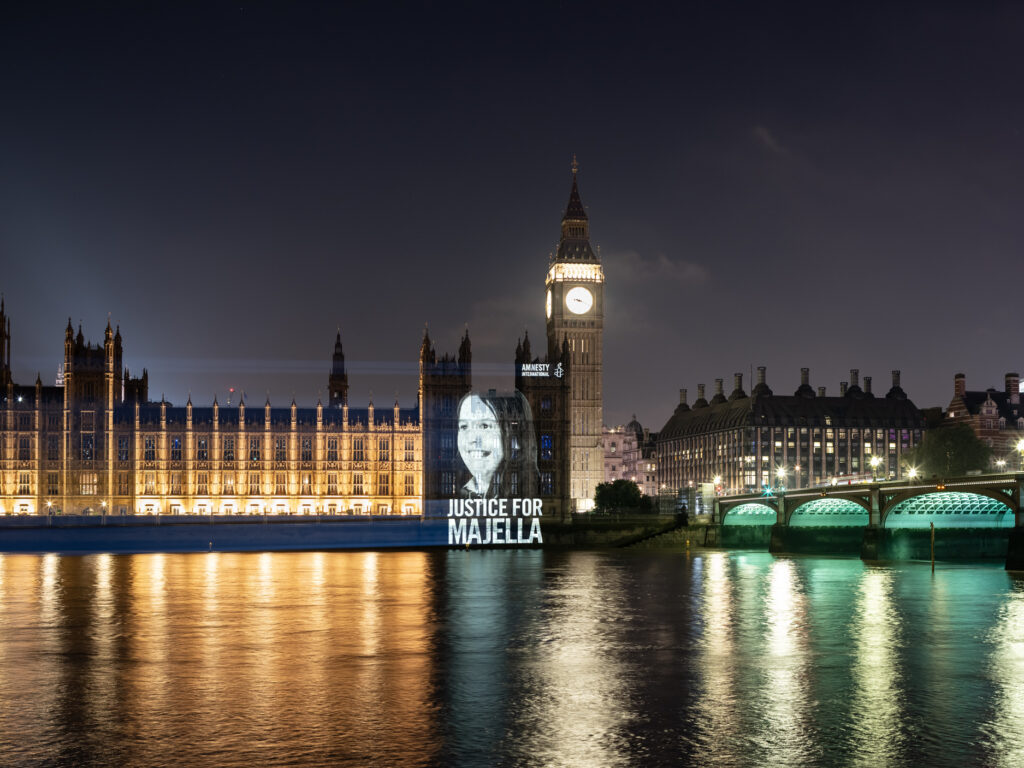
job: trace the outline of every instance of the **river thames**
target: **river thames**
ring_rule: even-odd
[[[1024,766],[1024,581],[988,565],[919,564],[868,566],[850,558],[779,558],[755,552],[571,551],[479,551],[0,556],[0,764],[7,766],[493,766]]]

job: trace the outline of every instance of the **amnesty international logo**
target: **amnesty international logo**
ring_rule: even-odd
[[[562,378],[564,375],[564,369],[563,365],[560,361],[554,369],[553,374],[556,378]]]

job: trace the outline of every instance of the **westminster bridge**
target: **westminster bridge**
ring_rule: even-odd
[[[772,489],[762,493],[716,497],[715,520],[721,524],[722,544],[738,546],[767,544],[772,552],[833,552],[837,554],[858,554],[865,559],[928,559],[933,546],[937,559],[987,558],[1006,557],[1009,570],[1024,570],[1024,472],[941,479],[867,482],[855,485],[833,485],[792,490]]]

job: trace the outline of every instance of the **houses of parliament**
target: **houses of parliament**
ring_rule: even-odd
[[[133,377],[125,367],[122,333],[108,322],[101,343],[91,343],[67,321],[62,377],[56,386],[15,383],[11,363],[11,321],[0,301],[0,515],[82,514],[249,515],[315,514],[430,515],[431,502],[453,497],[467,471],[457,452],[458,402],[472,390],[472,355],[468,329],[454,354],[439,354],[426,330],[420,343],[418,395],[414,407],[350,407],[348,378],[340,331],[336,337],[328,375],[328,400],[312,407],[260,405],[249,402],[174,405],[149,399],[149,372]],[[570,201],[564,217],[559,253],[550,259],[546,276],[547,349],[542,357],[534,355],[527,336],[515,346],[515,388],[527,400],[537,443],[537,487],[522,490],[544,500],[545,515],[586,510],[601,472],[600,359],[603,275],[589,245],[586,214],[579,198],[574,165]]]

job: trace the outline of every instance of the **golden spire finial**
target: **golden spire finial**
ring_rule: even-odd
[[[578,171],[579,166],[577,160],[576,155],[574,152],[572,156],[571,168],[573,176],[575,177]]]

